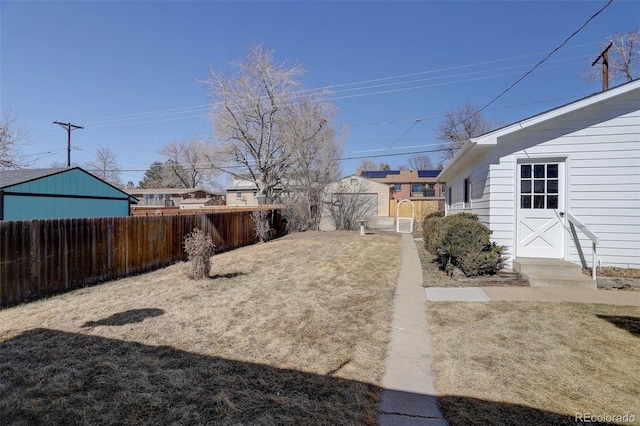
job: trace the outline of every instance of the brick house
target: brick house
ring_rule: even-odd
[[[356,175],[360,176],[382,183],[390,184],[390,195],[391,199],[399,200],[406,199],[416,200],[425,199],[444,199],[445,192],[444,185],[437,183],[437,178],[441,170],[402,170],[380,171],[363,171],[357,170]]]

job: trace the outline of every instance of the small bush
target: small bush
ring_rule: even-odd
[[[185,274],[191,279],[201,279],[208,277],[211,266],[211,257],[215,252],[215,246],[211,237],[198,228],[194,228],[192,232],[188,234],[184,237],[183,244],[185,250],[187,254],[188,260],[185,270]]]
[[[260,242],[264,242],[268,241],[272,239],[272,234],[270,221],[271,217],[271,212],[267,210],[255,210],[251,213],[251,217],[254,224],[256,237]]]
[[[445,212],[443,211],[434,211],[427,215],[426,215],[424,219],[435,217],[441,217],[439,218],[445,217]]]
[[[451,216],[445,219],[441,239],[436,250],[438,260],[442,267],[449,271],[458,266],[468,277],[494,273],[503,266],[504,259],[503,254],[504,248],[489,241],[492,231],[478,221],[476,215],[460,214]]]
[[[423,237],[426,249],[434,255],[442,237],[442,234],[444,227],[445,220],[443,216],[431,215],[427,215],[423,221],[422,227]]]
[[[503,266],[504,258],[504,247],[496,245],[490,241],[491,230],[479,222],[477,214],[461,213],[443,218],[436,214],[425,217],[423,224],[423,233],[426,249],[437,257],[437,261],[442,268],[450,272],[456,267],[460,268],[467,276],[474,276],[494,273]]]
[[[310,223],[311,221],[308,207],[306,205],[299,203],[286,203],[282,209],[282,215],[286,222],[286,232],[301,232],[310,229]]]

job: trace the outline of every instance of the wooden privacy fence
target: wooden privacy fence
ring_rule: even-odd
[[[420,224],[426,215],[436,211],[444,211],[444,200],[438,199],[431,199],[429,200],[412,200],[415,206],[415,217],[416,225]],[[411,217],[411,206],[407,203],[402,203],[400,214],[404,217]],[[396,217],[398,201],[396,200],[390,200],[390,209],[389,213],[390,217]]]
[[[213,237],[217,252],[228,250],[255,243],[255,230],[250,211],[237,211],[164,216],[93,218],[16,221],[0,221],[0,306],[6,306],[70,290],[84,286],[156,269],[187,258],[182,245],[184,236],[197,227]],[[283,234],[284,228],[279,210],[273,210],[272,224],[277,234]]]

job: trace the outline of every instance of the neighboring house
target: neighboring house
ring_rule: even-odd
[[[154,189],[127,189],[127,193],[139,199],[139,207],[179,207],[184,200],[193,199],[209,198],[213,199],[214,205],[223,204],[224,200],[224,196],[199,188],[156,188]]]
[[[437,183],[437,177],[441,170],[406,170],[384,171],[361,171],[357,170],[355,174],[378,182],[385,183],[392,187],[391,195],[393,199],[398,200],[409,199],[413,200],[438,198],[443,199],[444,195],[443,185]]]
[[[320,230],[328,230],[335,229],[332,224],[329,218],[329,204],[334,205],[346,202],[356,197],[360,199],[360,204],[366,211],[356,212],[366,218],[383,217],[389,217],[389,188],[388,184],[381,183],[355,174],[344,178],[327,186],[325,197],[323,213],[320,225]]]
[[[20,220],[130,216],[130,204],[135,204],[138,200],[128,194],[78,167],[65,168],[0,170],[0,220]]]
[[[251,180],[235,178],[231,180],[226,188],[226,204],[229,206],[255,206],[259,205],[257,194],[257,185]]]
[[[254,206],[264,204],[259,198],[257,185],[253,181],[248,179],[234,178],[229,183],[226,188],[226,197],[227,205],[232,206]],[[275,193],[273,203],[277,204],[286,202],[296,195],[295,184],[290,181],[285,181],[287,188],[279,183],[274,189]]]
[[[439,175],[438,181],[447,185],[446,213],[473,212],[493,231],[492,240],[508,249],[509,262],[516,258],[558,258],[591,267],[593,234],[599,238],[596,248],[597,262],[600,266],[640,267],[640,79],[625,84],[554,109],[469,140]]]
[[[187,209],[196,209],[218,205],[216,200],[213,198],[194,198],[192,199],[187,199],[183,200],[180,204],[180,210]]]

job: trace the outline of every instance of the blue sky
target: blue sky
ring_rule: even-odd
[[[51,122],[58,120],[86,126],[72,133],[72,162],[82,165],[91,160],[100,146],[110,146],[124,170],[122,180],[137,182],[151,162],[162,159],[157,150],[169,141],[213,136],[208,113],[205,79],[210,66],[225,68],[230,61],[244,57],[247,43],[255,40],[276,51],[276,58],[299,62],[308,70],[303,82],[307,88],[333,87],[339,122],[347,131],[346,157],[395,154],[436,148],[435,131],[444,113],[469,101],[482,106],[506,89],[588,20],[607,1],[291,2],[170,2],[150,1],[58,2],[4,1],[0,2],[0,107],[10,107],[30,133],[30,143],[25,149],[37,167],[49,167],[52,162],[66,162],[66,131]],[[586,83],[577,74],[589,68],[590,60],[607,34],[632,31],[640,25],[640,1],[615,1],[538,69],[484,111],[486,118],[511,123],[601,90],[599,83]],[[373,158],[395,167],[407,160],[405,155]],[[360,160],[342,160],[344,175],[353,172]],[[437,152],[431,158],[438,163]]]

